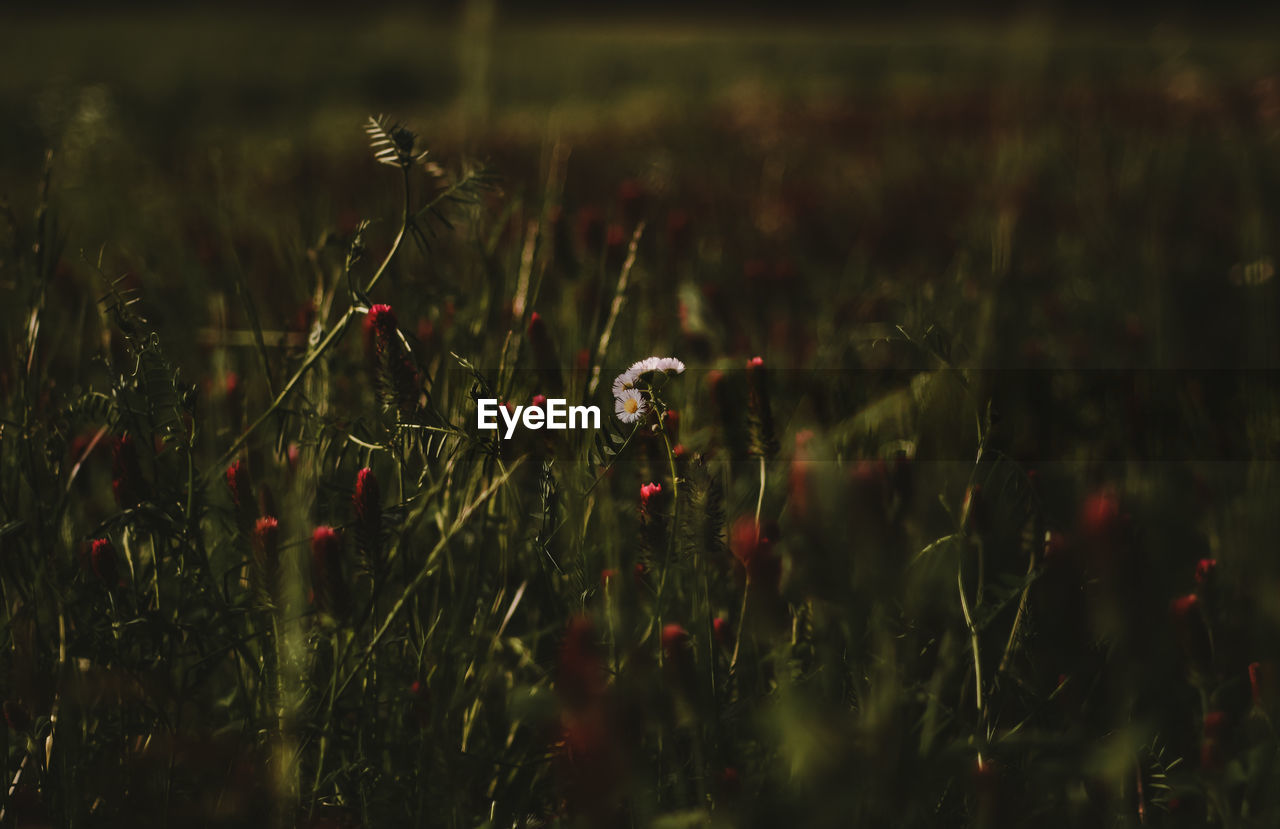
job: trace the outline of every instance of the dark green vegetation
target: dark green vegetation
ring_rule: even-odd
[[[1280,704],[1280,513],[1276,245],[1280,212],[1280,60],[1265,33],[1230,38],[1164,29],[1128,36],[1041,28],[782,30],[496,28],[475,16],[462,22],[11,21],[0,66],[1,227],[0,660],[5,818],[21,825],[722,826],[1271,826],[1280,821],[1274,719]],[[538,393],[612,408],[612,376],[648,355],[679,356],[689,368],[660,389],[675,415],[591,433],[525,433],[506,443],[474,430],[475,395],[526,403]],[[372,136],[407,166],[377,164],[362,126],[385,109],[416,132]]]

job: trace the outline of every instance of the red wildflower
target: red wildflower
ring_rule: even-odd
[[[661,635],[661,642],[664,655],[669,660],[679,658],[687,653],[688,643],[688,632],[678,623],[673,622],[664,625]]]
[[[559,669],[556,686],[563,703],[569,708],[576,710],[585,708],[599,700],[605,690],[605,667],[596,641],[594,626],[587,616],[578,616],[570,621],[560,648]]]
[[[1227,715],[1221,711],[1212,711],[1205,714],[1203,722],[1203,736],[1201,750],[1201,768],[1208,770],[1215,770],[1221,768],[1223,761],[1223,756],[1227,740],[1228,720]]]
[[[768,378],[766,372],[763,359],[757,356],[750,359],[747,364],[749,452],[753,455],[769,457],[778,449],[775,437],[771,409]]]
[[[1274,664],[1269,662],[1265,663],[1256,661],[1249,664],[1248,669],[1252,700],[1255,705],[1262,705],[1271,695],[1273,687],[1275,673]]]
[[[378,480],[372,469],[364,467],[357,474],[355,488],[352,499],[357,533],[357,539],[363,552],[369,555],[375,554],[379,548],[381,525],[381,492]]]
[[[605,229],[603,217],[599,209],[593,206],[587,206],[578,211],[577,218],[577,231],[580,244],[585,251],[591,254],[598,253],[605,243]]]
[[[730,766],[723,769],[720,775],[720,786],[722,791],[727,795],[732,795],[739,792],[741,786],[739,771],[734,767]]]
[[[619,185],[617,195],[620,208],[626,222],[631,225],[636,224],[643,216],[648,199],[648,191],[639,180],[634,178],[626,178]]]
[[[118,554],[112,542],[108,539],[99,538],[92,541],[90,555],[90,566],[95,575],[111,590],[124,585],[124,580],[119,576],[118,563]]]
[[[729,647],[732,643],[732,632],[730,624],[727,619],[721,617],[717,617],[712,621],[713,635],[717,643],[724,647]]]
[[[1212,647],[1208,629],[1200,609],[1200,600],[1196,594],[1192,593],[1174,599],[1171,604],[1175,633],[1184,652],[1196,669],[1202,669],[1208,666],[1212,657]]]
[[[412,408],[417,399],[417,374],[410,361],[409,356],[400,337],[397,320],[391,305],[377,304],[370,308],[365,321],[366,352],[374,372],[375,383],[384,408],[404,412]]]
[[[663,430],[669,435],[670,439],[673,444],[678,442],[678,435],[680,420],[680,416],[678,411],[674,409],[667,409],[663,416]]]
[[[1086,497],[1081,508],[1079,523],[1082,534],[1091,541],[1095,542],[1113,540],[1118,534],[1122,526],[1122,517],[1118,498],[1114,490],[1108,487],[1097,491]]]
[[[273,593],[279,560],[279,524],[276,518],[268,515],[257,519],[253,532],[253,548],[258,585],[260,590],[269,595]]]
[[[606,268],[611,271],[615,271],[622,266],[626,250],[627,236],[626,232],[622,225],[614,223],[608,226],[605,239],[606,261]]]
[[[730,534],[730,550],[746,570],[748,581],[776,587],[781,573],[780,562],[772,550],[773,538],[777,534],[773,527],[761,527],[758,532],[753,517],[744,515],[735,521]]]
[[[1195,579],[1198,584],[1205,585],[1210,584],[1212,580],[1218,564],[1216,559],[1208,558],[1203,558],[1198,561],[1195,571]]]
[[[342,571],[342,539],[331,526],[318,526],[313,533],[311,544],[311,601],[321,611],[337,618],[345,617],[349,609],[349,595]]]
[[[246,464],[241,460],[235,460],[227,469],[225,473],[225,479],[234,504],[239,510],[248,510],[254,502],[252,485]]]

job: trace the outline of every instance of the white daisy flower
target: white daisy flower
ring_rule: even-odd
[[[615,398],[619,397],[624,390],[633,388],[638,378],[638,373],[629,368],[615,378],[612,385],[612,393]]]
[[[646,403],[640,392],[634,389],[623,389],[615,401],[615,411],[619,420],[625,423],[634,423],[646,414],[647,407]]]
[[[675,358],[654,356],[646,358],[635,363],[628,369],[628,373],[634,373],[637,377],[641,374],[656,371],[679,374],[686,370],[683,362]]]

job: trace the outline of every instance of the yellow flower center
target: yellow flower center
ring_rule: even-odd
[[[634,414],[638,410],[639,402],[636,398],[629,398],[623,403],[625,411],[629,414]]]

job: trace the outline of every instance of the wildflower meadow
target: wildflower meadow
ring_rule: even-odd
[[[1280,383],[1280,296],[1274,274],[1280,215],[1280,57],[1267,30],[1202,30],[1190,24],[1079,27],[1036,17],[960,25],[875,21],[806,25],[507,21],[493,3],[466,3],[453,15],[203,17],[197,13],[13,17],[0,67],[0,609],[0,827],[1229,827],[1280,826]]]

